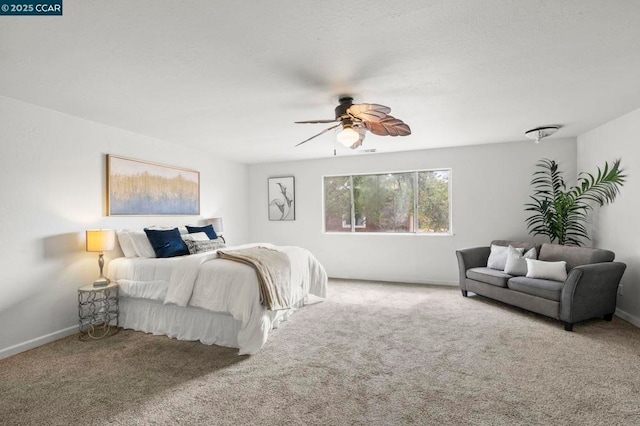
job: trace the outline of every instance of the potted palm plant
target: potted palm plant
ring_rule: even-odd
[[[614,201],[625,181],[626,176],[620,166],[620,159],[614,161],[611,167],[606,161],[602,171],[599,167],[596,176],[589,173],[580,173],[577,180],[577,184],[567,189],[562,173],[554,160],[543,159],[536,165],[541,169],[533,173],[531,184],[534,190],[530,203],[525,204],[525,210],[533,213],[526,221],[529,233],[533,235],[546,235],[552,243],[581,246],[584,240],[590,240],[585,225],[588,211],[596,204],[602,206]]]

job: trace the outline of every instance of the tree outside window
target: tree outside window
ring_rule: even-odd
[[[418,230],[422,233],[450,233],[450,211],[449,170],[435,170],[418,172],[418,178],[419,186],[417,207],[418,217]]]
[[[324,218],[326,232],[351,232],[351,176],[339,176],[335,177],[324,177],[324,191],[325,195],[324,210],[325,213]]]

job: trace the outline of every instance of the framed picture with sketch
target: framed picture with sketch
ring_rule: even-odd
[[[295,220],[295,184],[293,175],[284,177],[274,177],[268,178],[268,208],[269,220],[274,221],[290,221]]]

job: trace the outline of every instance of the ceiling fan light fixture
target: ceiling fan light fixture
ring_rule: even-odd
[[[359,140],[360,134],[350,126],[345,126],[336,136],[338,142],[339,142],[346,147],[350,148],[353,144]]]
[[[529,130],[525,132],[525,136],[531,139],[535,140],[536,143],[539,143],[541,139],[552,135],[559,130],[560,126],[542,126]]]

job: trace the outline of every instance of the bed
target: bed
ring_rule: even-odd
[[[304,305],[310,294],[324,298],[327,290],[327,276],[323,267],[307,249],[291,246],[276,246],[269,244],[248,244],[240,246],[225,247],[225,252],[255,247],[263,247],[285,253],[291,265],[290,302],[288,309],[269,310],[262,304],[257,273],[251,266],[218,257],[217,251],[166,258],[120,257],[112,260],[109,265],[109,278],[119,284],[120,326],[158,335],[164,335],[181,340],[198,340],[203,343],[238,348],[241,355],[256,354],[267,341],[268,333]]]

